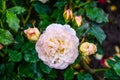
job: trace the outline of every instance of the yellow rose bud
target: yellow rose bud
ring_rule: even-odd
[[[85,42],[80,45],[80,50],[83,54],[84,55],[89,55],[94,54],[97,50],[97,48],[95,44],[87,42]]]
[[[71,9],[67,9],[69,10],[65,10],[63,14],[63,16],[67,22],[68,21],[71,20],[73,17],[73,13]]]
[[[34,27],[35,28],[29,28],[26,30],[24,30],[24,32],[29,40],[33,41],[37,41],[39,39],[40,33],[38,29]]]
[[[0,44],[0,50],[2,50],[3,49],[3,45]]]
[[[75,21],[78,27],[81,26],[82,22],[82,16],[75,16]]]

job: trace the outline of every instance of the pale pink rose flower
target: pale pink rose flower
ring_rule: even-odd
[[[47,65],[52,68],[59,69],[65,69],[68,65],[73,63],[77,57],[78,55],[78,50],[79,40],[76,35],[76,33],[72,28],[71,29],[69,25],[64,25],[58,24],[52,23],[54,24],[49,25],[44,32],[40,37],[36,44],[36,50],[38,53],[38,57]]]

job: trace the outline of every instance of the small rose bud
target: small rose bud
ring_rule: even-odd
[[[69,10],[65,10],[63,14],[63,16],[66,22],[67,21],[68,21],[72,19],[73,17],[73,13],[71,9],[67,9]]]
[[[3,49],[3,45],[0,44],[0,50],[2,50]]]
[[[80,45],[80,50],[83,54],[84,55],[90,55],[95,54],[95,53],[97,50],[97,48],[95,44],[87,42],[85,42]]]
[[[82,16],[75,16],[75,22],[79,28],[80,25],[81,27],[82,21]]]
[[[24,32],[29,40],[33,41],[37,41],[39,39],[40,33],[38,29],[34,27],[35,28],[29,28],[26,30],[24,30]]]

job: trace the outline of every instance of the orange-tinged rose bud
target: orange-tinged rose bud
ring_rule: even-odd
[[[81,26],[82,22],[82,16],[75,16],[75,21],[78,27]]]
[[[40,33],[38,29],[34,27],[35,28],[29,28],[26,30],[24,30],[24,32],[29,40],[33,41],[37,41],[39,39]]]
[[[97,50],[97,48],[95,44],[87,42],[85,42],[80,45],[80,50],[83,54],[84,55],[88,55],[95,54],[95,53]]]
[[[67,22],[68,21],[71,20],[73,17],[73,13],[71,9],[67,9],[69,10],[65,10],[63,14],[63,16]]]
[[[0,44],[0,50],[2,50],[3,49],[3,45]]]

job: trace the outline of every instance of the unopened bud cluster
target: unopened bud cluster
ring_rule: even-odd
[[[72,10],[70,9],[68,9],[64,11],[63,16],[66,22],[70,22],[68,21],[73,20],[78,27],[81,26],[82,22],[82,16],[74,16]]]

